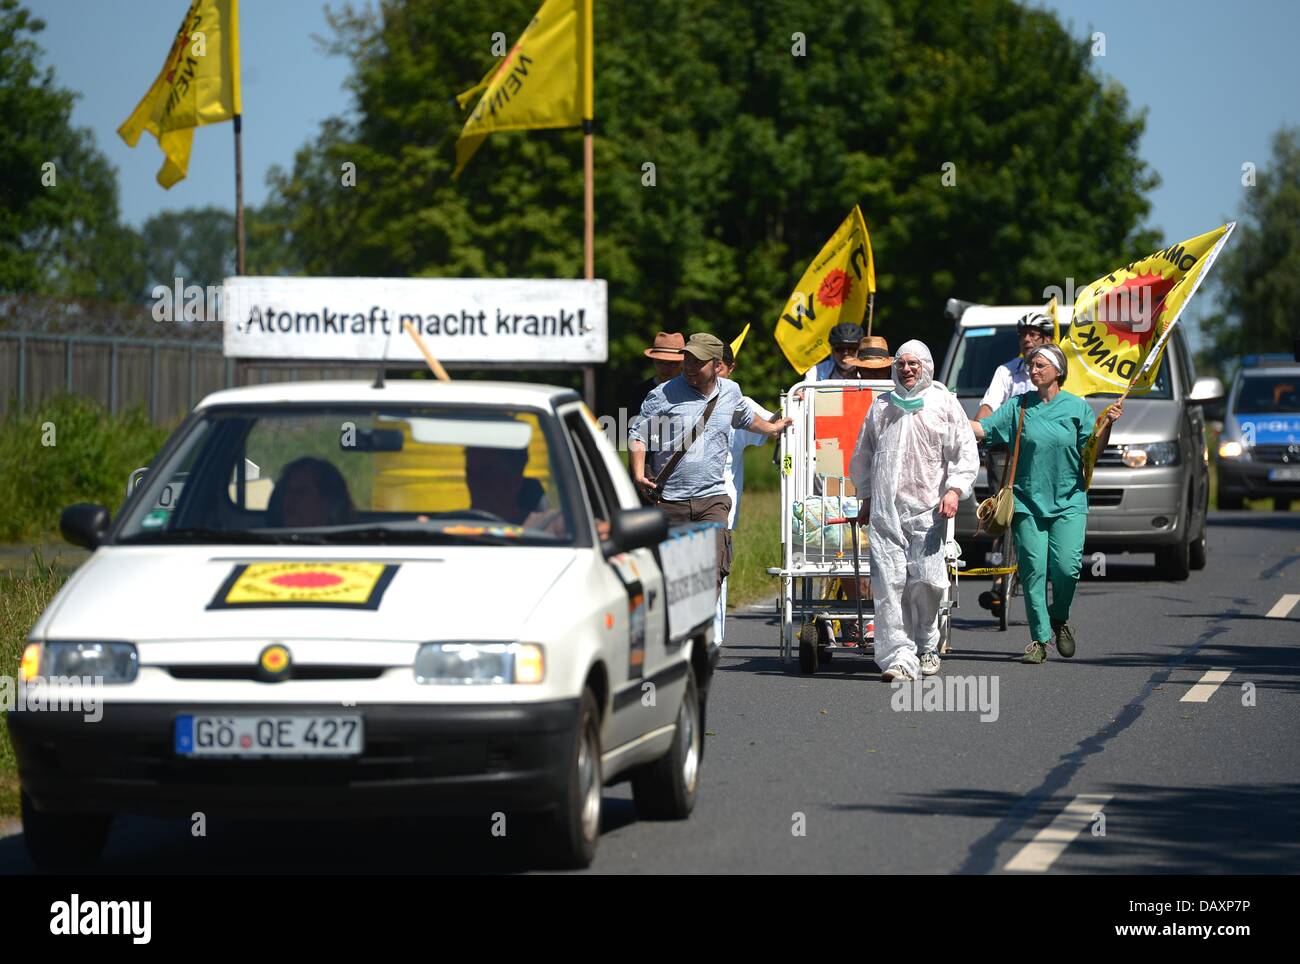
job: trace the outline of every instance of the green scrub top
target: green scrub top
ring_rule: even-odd
[[[1013,493],[1016,512],[1027,512],[1039,518],[1051,518],[1076,512],[1087,513],[1088,503],[1082,472],[1082,452],[1092,432],[1096,417],[1088,403],[1078,396],[1062,390],[1049,402],[1044,402],[1035,390],[1012,398],[980,423],[988,441],[1014,447],[1020,408],[1023,402],[1025,416]]]

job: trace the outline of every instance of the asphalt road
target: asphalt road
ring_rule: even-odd
[[[1209,567],[1182,583],[1160,581],[1143,555],[1109,557],[1104,578],[1085,577],[1072,618],[1080,648],[1075,658],[1028,667],[1017,662],[1028,639],[1022,601],[1015,602],[1012,630],[1002,634],[976,603],[980,581],[965,584],[944,676],[982,677],[986,697],[997,682],[996,719],[981,720],[979,711],[902,711],[868,659],[843,655],[811,679],[780,663],[772,604],[733,616],[712,696],[700,802],[691,820],[679,823],[639,822],[625,785],[606,790],[604,829],[594,872],[619,873],[1294,873],[1300,871],[1300,745],[1294,731],[1300,716],[1300,514],[1227,513],[1211,516]],[[530,869],[529,855],[518,839],[492,837],[484,820],[333,823],[212,822],[205,838],[191,837],[189,823],[125,818],[113,830],[103,869],[118,873],[511,871]],[[19,835],[0,838],[0,873],[31,871]],[[1298,594],[1287,616],[1269,616],[1286,594]],[[1219,686],[1195,686],[1214,670],[1229,672]]]

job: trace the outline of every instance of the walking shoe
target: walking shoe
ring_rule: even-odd
[[[941,660],[936,652],[928,652],[920,655],[920,671],[923,676],[932,676],[938,674],[940,671]]]
[[[1063,658],[1070,658],[1075,654],[1076,646],[1073,634],[1067,623],[1062,623],[1055,627],[1055,642],[1058,651]]]
[[[1024,663],[1033,664],[1043,663],[1046,658],[1046,645],[1038,642],[1032,642],[1026,647],[1025,654],[1021,661]]]
[[[886,669],[882,674],[882,681],[888,682],[901,681],[912,681],[916,678],[909,671],[900,664],[895,664]]]

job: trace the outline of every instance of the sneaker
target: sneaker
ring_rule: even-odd
[[[888,682],[901,681],[912,681],[916,678],[900,664],[895,664],[886,669],[882,674],[882,681]]]
[[[1046,659],[1046,645],[1038,642],[1032,642],[1025,648],[1025,656],[1020,660],[1024,663],[1033,664],[1043,663]]]
[[[920,655],[920,671],[923,676],[930,676],[937,675],[940,670],[941,660],[936,652],[928,652]]]
[[[1063,658],[1070,658],[1075,654],[1076,648],[1075,640],[1072,632],[1067,623],[1063,623],[1056,627],[1055,635],[1055,639],[1057,650]]]

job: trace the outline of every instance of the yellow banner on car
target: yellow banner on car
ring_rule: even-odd
[[[398,569],[397,565],[368,562],[276,562],[237,565],[207,608],[334,607],[377,610],[385,590]]]
[[[477,85],[456,98],[462,109],[477,92],[484,92],[465,124],[456,145],[456,167],[452,178],[457,177],[485,139],[491,132],[578,126],[593,117],[591,0],[545,0],[512,49]]]
[[[1167,340],[1187,303],[1202,282],[1236,224],[1231,221],[1217,229],[1176,244],[1120,268],[1084,288],[1076,298],[1072,318],[1059,343],[1070,368],[1064,389],[1081,396],[1102,393],[1143,393],[1152,389]]]
[[[828,333],[838,323],[860,324],[866,312],[868,295],[876,290],[874,262],[869,236],[860,207],[856,205],[811,263],[787,301],[784,309],[776,324],[776,340],[789,363],[801,374],[825,358],[829,352]]]
[[[156,136],[166,160],[156,176],[158,183],[168,189],[187,175],[194,127],[228,120],[242,113],[238,27],[238,0],[192,0],[164,63],[152,86],[117,132],[128,145],[134,148],[143,132],[148,131]]]

